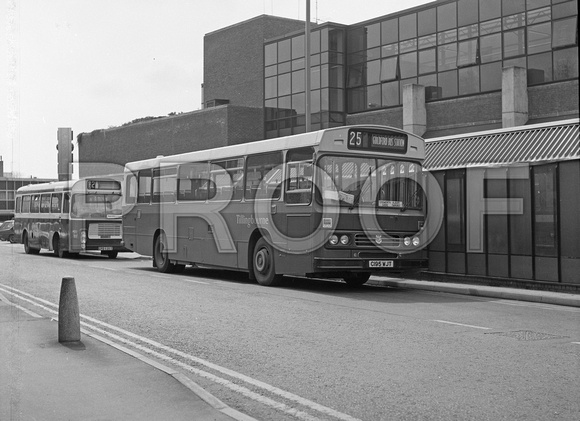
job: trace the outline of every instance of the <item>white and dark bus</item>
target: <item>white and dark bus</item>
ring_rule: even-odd
[[[426,252],[421,250],[429,240],[423,231],[426,220],[426,202],[422,166],[425,155],[424,140],[420,137],[398,129],[373,125],[331,128],[320,131],[133,162],[126,164],[124,187],[123,235],[126,247],[140,254],[153,257],[153,265],[161,272],[176,272],[188,265],[245,271],[262,285],[277,285],[283,274],[322,278],[339,278],[351,285],[363,285],[372,273],[383,274],[421,269],[427,266]]]
[[[122,197],[121,182],[108,178],[91,178],[30,185],[19,188],[16,194],[15,224],[14,228],[16,236],[24,246],[26,254],[37,254],[43,249],[52,251],[61,258],[87,251],[99,251],[114,259],[120,251],[128,251],[122,244]]]

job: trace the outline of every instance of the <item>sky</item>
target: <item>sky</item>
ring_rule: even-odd
[[[0,150],[5,172],[17,177],[57,178],[57,128],[71,128],[75,137],[80,133],[122,125],[138,118],[193,111],[201,108],[201,85],[203,81],[203,39],[205,34],[263,14],[302,20],[306,18],[306,0],[0,0],[0,96],[3,100],[0,109]],[[311,22],[334,22],[349,25],[426,3],[432,0],[311,0]]]

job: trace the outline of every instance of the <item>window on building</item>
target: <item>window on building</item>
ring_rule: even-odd
[[[534,197],[534,223],[535,245],[535,254],[538,256],[557,256],[558,252],[557,207],[556,172],[556,166],[553,165],[533,167]]]
[[[471,39],[464,41],[458,43],[457,60],[457,67],[471,66],[479,63],[478,57],[479,53],[478,46],[478,39]]]
[[[501,0],[484,0],[479,2],[480,16],[481,21],[485,21],[491,19],[498,18],[501,14]]]
[[[382,106],[396,106],[400,104],[399,95],[399,82],[395,81],[396,82],[382,83]]]
[[[399,18],[399,40],[403,41],[417,36],[417,15],[414,13],[409,15],[403,16]]]
[[[436,16],[436,8],[429,8],[429,9],[418,12],[417,16],[418,20],[418,35],[421,36],[430,34],[434,34],[437,30],[437,26],[436,25],[437,21]]]
[[[572,48],[554,51],[553,55],[554,75],[554,80],[563,80],[567,79],[578,78],[579,73],[578,70],[578,48]]]
[[[409,53],[400,55],[400,76],[402,79],[417,76],[417,52],[413,52]]]
[[[503,32],[503,46],[504,58],[514,57],[526,54],[525,32],[524,28],[513,30]]]
[[[381,45],[385,45],[393,43],[397,43],[399,39],[398,23],[398,19],[392,19],[382,22],[381,23]]]
[[[458,69],[458,95],[465,95],[474,94],[479,92],[479,68],[480,67],[476,66],[469,67]]]
[[[446,183],[446,204],[445,202],[447,229],[447,241],[448,251],[460,252],[465,251],[466,238],[465,233],[465,190],[464,186],[465,180],[465,176],[463,172],[459,172],[449,171]]]
[[[577,44],[577,15],[571,18],[554,21],[553,23],[552,48],[558,48]]]
[[[458,25],[461,26],[466,25],[473,24],[478,22],[479,15],[478,10],[478,0],[460,0],[457,2],[458,16]]]
[[[533,54],[551,50],[551,22],[548,22],[540,24],[527,27],[527,41],[528,45],[527,50],[528,54]]]
[[[486,63],[496,61],[502,59],[502,49],[501,34],[500,33],[496,34],[480,37],[480,59],[482,63]]]
[[[451,28],[457,27],[456,9],[457,5],[456,3],[450,3],[437,7],[437,28],[438,32],[445,31]]]
[[[527,73],[528,85],[533,85],[551,81],[553,80],[552,69],[552,52],[548,52],[531,56],[528,57],[528,68]]]
[[[419,51],[418,56],[419,66],[419,74],[431,73],[436,71],[436,51],[435,47],[430,49],[424,50]]]
[[[457,43],[451,43],[438,47],[438,70],[443,71],[452,69],[456,68],[457,62]]]
[[[370,85],[379,83],[381,79],[381,61],[379,60],[368,61],[366,70],[367,72],[366,79],[366,83]]]

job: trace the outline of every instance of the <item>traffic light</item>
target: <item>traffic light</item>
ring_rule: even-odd
[[[72,142],[73,138],[73,131],[69,128],[58,128],[57,134],[58,166],[58,181],[66,181],[72,179],[72,166],[73,158],[72,151],[74,150],[74,146]]]

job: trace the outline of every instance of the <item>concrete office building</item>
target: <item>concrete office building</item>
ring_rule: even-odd
[[[441,0],[349,26],[331,22],[312,26],[310,40],[310,84],[311,130],[360,123],[384,124],[409,130],[427,138],[427,169],[432,170],[444,193],[446,208],[444,227],[430,249],[430,274],[491,282],[496,279],[535,284],[548,283],[562,287],[580,284],[580,149],[578,137],[578,46],[577,1],[560,0]],[[306,79],[304,22],[268,16],[260,16],[205,35],[204,44],[203,110],[112,129],[100,130],[78,136],[82,176],[83,162],[108,161],[121,165],[128,161],[305,132],[306,128]],[[473,222],[469,203],[471,191],[481,191],[484,203],[492,198],[520,199],[522,210],[506,209],[493,215],[491,208],[483,211],[477,248],[470,244]],[[503,167],[503,180],[491,167]]]

